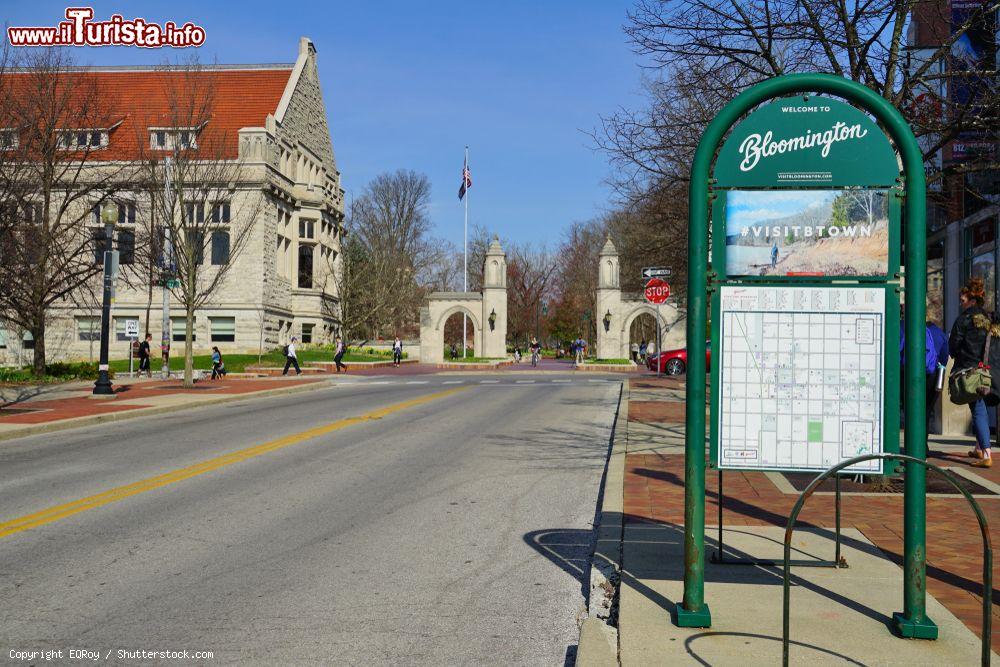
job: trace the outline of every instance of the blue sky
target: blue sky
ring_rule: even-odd
[[[641,104],[639,63],[621,33],[629,0],[580,0],[491,2],[369,2],[286,3],[287,11],[276,11],[282,2],[127,2],[78,3],[94,6],[97,21],[116,13],[160,23],[191,21],[206,28],[207,40],[199,56],[204,63],[294,62],[299,36],[309,36],[316,44],[335,151],[346,191],[355,192],[377,173],[407,167],[427,174],[432,184],[432,214],[437,234],[461,244],[463,213],[457,196],[464,145],[469,144],[473,185],[470,202],[470,219],[508,238],[557,244],[569,223],[589,218],[606,209],[612,194],[604,182],[611,172],[604,154],[595,151],[586,132],[597,126],[600,116]],[[179,52],[118,47],[77,49],[82,64],[160,64]],[[61,20],[67,3],[5,1],[4,21],[9,25],[54,25]]]

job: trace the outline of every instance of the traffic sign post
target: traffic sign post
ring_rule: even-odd
[[[660,278],[654,276],[646,284],[644,291],[645,300],[656,305],[656,321],[657,325],[656,338],[657,372],[657,377],[660,377],[662,373],[662,321],[660,307],[670,297],[670,288],[668,283]],[[662,269],[643,269],[644,274],[648,271],[660,270]],[[669,269],[665,270],[669,273]]]
[[[880,348],[883,366],[873,388],[860,380],[849,388],[871,398],[865,406],[881,410],[881,428],[873,418],[822,420],[805,415],[785,443],[804,439],[821,450],[829,444],[875,448],[876,428],[886,451],[898,446],[899,385],[915,396],[924,396],[924,328],[926,305],[926,188],[922,153],[907,122],[887,100],[858,82],[827,74],[795,74],[773,78],[747,89],[723,108],[703,133],[693,159],[689,189],[687,371],[690,381],[686,383],[684,593],[674,621],[681,627],[711,627],[711,614],[704,598],[706,387],[706,347],[710,293],[712,313],[712,448],[718,455],[718,416],[733,406],[720,404],[721,386],[730,381],[721,353],[724,313],[730,318],[732,341],[762,356],[783,354],[781,363],[795,365],[788,350],[754,349],[773,332],[792,331],[787,340],[795,340],[798,315],[841,318],[852,331],[846,354],[867,354],[869,349]],[[896,629],[905,637],[934,639],[938,628],[926,615],[926,472],[920,464],[905,463],[903,611],[892,616]],[[850,220],[848,197],[872,195],[877,189],[889,212],[882,228],[889,255],[863,268],[850,252],[832,252],[840,235],[872,236],[873,230]],[[925,405],[914,400],[905,414],[905,452],[920,460],[926,458]],[[792,223],[786,210],[767,218],[750,219],[754,196],[765,201],[775,190],[800,202]],[[905,377],[898,376],[898,294],[905,293]],[[759,457],[787,424],[768,421],[756,433]],[[901,217],[907,221],[905,287],[900,279]],[[751,455],[752,446],[730,440],[729,460]],[[831,204],[839,213],[822,226],[811,222],[819,211],[830,210]],[[742,228],[726,228],[726,216],[744,215]],[[743,207],[727,210],[726,195],[740,196]],[[709,210],[714,240],[709,273]],[[748,322],[760,330],[745,332],[740,327]],[[839,399],[841,387],[839,382],[830,386]]]
[[[666,278],[672,276],[672,271],[671,267],[646,267],[642,269],[642,279],[657,278]]]
[[[133,366],[133,351],[135,343],[139,335],[139,321],[137,320],[129,319],[125,321],[125,334],[129,341],[129,374],[132,375],[134,371]]]

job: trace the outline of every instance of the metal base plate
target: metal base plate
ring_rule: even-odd
[[[707,604],[703,604],[701,609],[695,612],[689,611],[681,605],[677,605],[675,609],[676,616],[675,621],[677,627],[706,628],[711,627],[711,614]]]
[[[935,640],[938,638],[938,626],[926,616],[922,621],[917,622],[909,620],[905,617],[904,612],[895,612],[893,615],[893,625],[903,638],[909,638]]]

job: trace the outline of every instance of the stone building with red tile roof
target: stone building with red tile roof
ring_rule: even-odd
[[[221,65],[191,69],[163,67],[111,67],[82,69],[76,75],[90,77],[108,103],[106,128],[67,128],[67,141],[87,143],[87,161],[112,164],[136,163],[172,148],[178,140],[193,147],[213,145],[212,158],[238,163],[238,181],[230,184],[231,196],[219,207],[220,229],[232,218],[235,222],[250,201],[259,202],[247,240],[208,305],[197,312],[194,324],[195,354],[217,345],[225,352],[266,350],[284,344],[294,335],[304,342],[328,342],[339,333],[344,200],[319,80],[316,51],[312,41],[302,37],[295,64]],[[52,310],[45,335],[48,360],[98,358],[101,290]],[[127,320],[139,320],[139,332],[150,332],[155,343],[161,340],[161,286],[133,278],[119,282],[113,313],[111,357],[128,355]],[[189,77],[209,78],[213,97],[210,116],[195,128],[172,128],[169,120],[171,91],[191,83]],[[138,186],[115,195],[120,210],[115,239],[123,262],[128,258],[128,244],[147,242],[139,231],[144,216],[150,214],[150,197]],[[30,360],[31,336],[0,324],[0,363]],[[174,355],[182,352],[185,329],[184,311],[174,299],[170,313]],[[96,209],[88,219],[88,234],[101,228]],[[214,260],[214,239],[208,242],[204,262],[210,265]]]

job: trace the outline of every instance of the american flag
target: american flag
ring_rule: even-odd
[[[471,173],[468,166],[467,157],[466,157],[463,168],[462,183],[458,192],[458,196],[460,200],[464,198],[466,192],[472,185]]]

